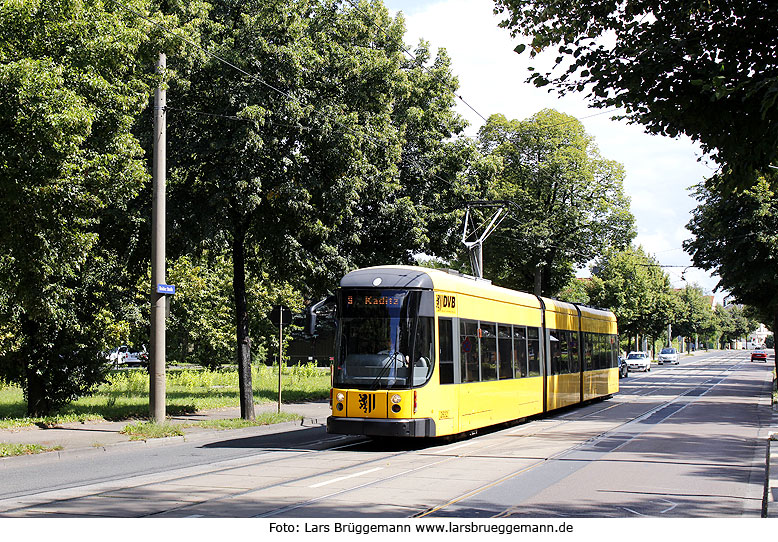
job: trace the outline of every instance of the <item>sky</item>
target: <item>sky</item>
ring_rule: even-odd
[[[696,283],[710,294],[718,281],[703,270],[684,267],[691,265],[690,257],[681,248],[682,242],[692,236],[685,228],[697,203],[688,189],[714,173],[715,166],[705,159],[700,147],[684,137],[675,139],[646,134],[641,126],[613,120],[601,110],[589,108],[584,93],[561,97],[526,82],[530,55],[513,52],[523,38],[512,38],[509,31],[498,27],[500,17],[493,14],[494,0],[383,0],[392,15],[401,10],[406,20],[406,45],[415,46],[420,38],[429,42],[433,55],[440,48],[445,48],[452,60],[453,71],[460,83],[459,94],[477,113],[459,100],[456,110],[470,122],[467,134],[474,137],[484,121],[478,114],[488,118],[491,114],[500,113],[511,119],[526,119],[542,109],[551,108],[578,118],[595,141],[603,157],[623,163],[626,171],[625,191],[631,199],[631,210],[636,219],[637,237],[635,241],[664,266],[685,266],[665,268],[675,289]],[[550,67],[553,59],[546,59],[541,65],[536,58],[533,65]],[[582,270],[578,276],[587,276],[588,270]],[[715,295],[720,302],[724,295],[720,292]]]

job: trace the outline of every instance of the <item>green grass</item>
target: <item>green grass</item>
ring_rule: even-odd
[[[134,424],[130,424],[124,427],[120,432],[129,436],[131,440],[146,440],[152,438],[159,438],[184,435],[182,428],[178,425],[174,425],[166,423],[146,422],[139,422]]]
[[[62,446],[47,447],[35,444],[20,444],[0,443],[0,457],[5,457],[36,454],[50,451],[61,450]]]
[[[26,405],[21,388],[14,386],[0,386],[0,429],[27,427],[34,425],[51,426],[64,423],[104,420],[148,419],[149,415],[149,376],[146,370],[121,370],[110,373],[106,383],[97,387],[92,395],[78,399],[52,415],[44,418],[30,418],[26,416]],[[166,382],[166,412],[173,416],[209,409],[240,406],[237,369],[233,368],[217,370],[193,369],[168,370]],[[330,379],[329,371],[310,366],[284,368],[282,376],[282,401],[288,403],[325,399],[329,396]],[[255,404],[274,403],[278,400],[278,378],[277,367],[255,366],[251,368]]]
[[[207,420],[199,421],[185,424],[184,427],[198,427],[223,430],[250,427],[273,424],[292,421],[298,421],[302,419],[301,415],[281,412],[281,413],[274,412],[272,413],[263,413],[257,416],[255,420],[246,420],[238,418]]]

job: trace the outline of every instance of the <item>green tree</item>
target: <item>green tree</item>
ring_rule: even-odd
[[[566,286],[562,288],[556,296],[558,300],[574,303],[578,303],[588,305],[592,303],[589,297],[587,286],[589,279],[581,279],[573,277]]]
[[[120,9],[89,0],[60,0],[48,2],[31,0],[24,2],[3,2],[0,6],[0,239],[0,329],[10,330],[16,338],[0,350],[0,377],[23,386],[30,415],[43,415],[89,390],[102,379],[105,370],[99,352],[125,331],[116,317],[125,277],[123,255],[102,237],[113,217],[120,214],[147,178],[141,147],[129,131],[148,100],[150,84],[148,57],[143,50],[149,39],[146,27]],[[128,3],[137,8],[140,3],[132,0]]]
[[[745,338],[748,334],[759,326],[759,322],[748,316],[748,312],[742,306],[735,304],[731,304],[726,306],[718,305],[714,308],[715,322],[715,328],[718,335],[718,340],[723,344],[727,344],[739,339]]]
[[[211,369],[233,361],[234,345],[233,317],[230,308],[231,285],[229,279],[230,263],[225,257],[216,257],[209,261],[208,254],[204,255],[196,261],[192,257],[184,256],[171,263],[168,275],[170,282],[176,285],[176,294],[171,299],[170,317],[167,324],[166,339],[168,357],[182,362],[195,363]]]
[[[699,202],[687,227],[695,237],[684,242],[684,248],[690,254],[695,265],[712,272],[720,278],[717,288],[730,292],[737,302],[757,309],[761,321],[770,323],[773,330],[778,329],[778,245],[778,194],[774,174],[770,176],[760,175],[750,182],[750,187],[731,190],[725,188],[729,183],[724,175],[715,176],[697,187],[696,196]]]
[[[181,250],[228,251],[231,262],[243,418],[253,417],[250,376],[251,326],[248,275],[273,277],[274,284],[288,283],[308,294],[331,287],[337,278],[355,265],[409,261],[414,254],[432,245],[424,228],[436,203],[434,192],[455,194],[472,151],[468,145],[450,140],[464,125],[451,111],[455,86],[445,54],[436,59],[429,74],[420,67],[429,59],[422,46],[415,61],[406,61],[402,51],[403,21],[391,19],[381,3],[360,2],[358,9],[345,8],[332,0],[252,1],[225,0],[212,5],[183,3],[176,15],[184,21],[197,19],[197,42],[219,58],[192,49],[170,59],[169,121],[170,206],[174,210]],[[435,224],[443,231],[453,215]],[[423,179],[416,172],[425,166],[428,172]],[[183,9],[198,5],[197,13]]]
[[[551,295],[559,291],[573,276],[575,267],[586,264],[610,247],[626,247],[634,236],[634,218],[629,211],[629,201],[623,190],[623,166],[613,161],[602,158],[592,138],[575,118],[550,110],[545,110],[524,121],[510,121],[501,115],[493,115],[479,132],[479,144],[483,155],[496,157],[501,165],[495,189],[497,199],[510,201],[513,205],[511,221],[506,223],[489,238],[485,267],[495,281],[509,287]]]
[[[778,29],[778,12],[770,2],[762,0],[666,0],[661,2],[596,0],[561,2],[554,0],[530,2],[519,0],[496,0],[496,11],[506,15],[500,26],[511,29],[512,34],[529,37],[529,43],[518,45],[517,53],[528,49],[531,57],[545,50],[557,54],[555,67],[548,73],[535,72],[530,78],[537,86],[552,84],[562,93],[584,90],[594,106],[602,108],[623,107],[630,121],[644,125],[648,132],[674,137],[682,133],[699,142],[719,163],[740,171],[764,169],[778,157],[778,57],[774,52]]]
[[[687,285],[686,287],[674,293],[678,299],[673,326],[673,333],[696,340],[698,335],[706,335],[713,332],[715,324],[713,309],[709,300],[698,285]]]
[[[668,324],[673,321],[676,310],[676,304],[671,290],[669,277],[661,268],[653,257],[647,256],[641,247],[631,247],[622,251],[610,251],[596,261],[592,269],[592,280],[588,283],[587,290],[592,304],[612,310],[616,316],[620,335],[631,338],[640,335],[647,335],[654,338],[660,336]]]

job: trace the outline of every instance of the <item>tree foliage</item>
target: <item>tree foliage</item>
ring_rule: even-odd
[[[626,109],[625,118],[645,126],[648,132],[674,137],[683,133],[696,141],[721,164],[741,172],[764,168],[778,157],[778,13],[769,0],[667,0],[663,2],[594,0],[555,1],[496,0],[496,11],[505,15],[502,26],[511,29],[512,33],[530,38],[530,42],[516,47],[520,53],[528,44],[531,57],[544,50],[557,55],[555,68],[549,73],[535,72],[530,78],[537,86],[552,85],[561,92],[586,91],[594,106],[602,108],[621,107]]]
[[[674,334],[693,338],[698,335],[706,335],[714,332],[715,322],[713,308],[709,299],[704,294],[701,288],[697,285],[689,285],[674,294],[678,297],[672,330]]]
[[[553,295],[566,285],[573,275],[575,267],[582,266],[612,247],[621,248],[626,247],[634,236],[634,218],[629,211],[629,201],[623,190],[623,165],[601,157],[593,140],[575,118],[550,110],[545,110],[524,121],[510,121],[500,115],[493,115],[479,132],[479,145],[483,155],[495,158],[499,166],[494,192],[497,200],[509,200],[514,206],[510,211],[512,216],[489,240],[486,250],[485,267],[490,277],[509,287]]]
[[[737,302],[755,308],[763,320],[771,325],[773,330],[778,329],[778,237],[778,193],[774,174],[756,176],[749,187],[730,191],[723,187],[729,184],[725,176],[715,176],[697,187],[696,196],[699,202],[687,227],[695,237],[683,243],[685,250],[689,252],[695,265],[712,272],[720,278],[717,288],[730,292]]]
[[[759,321],[749,316],[748,311],[742,306],[735,304],[731,304],[726,306],[721,305],[717,305],[714,310],[716,325],[717,338],[721,344],[726,344],[743,338],[759,327]]]
[[[423,43],[412,62],[403,57],[403,21],[391,19],[382,4],[363,2],[351,10],[329,0],[251,1],[227,0],[211,5],[182,2],[175,16],[197,27],[196,39],[201,48],[185,48],[180,55],[169,56],[170,78],[168,130],[171,210],[176,213],[176,232],[180,250],[228,251],[232,264],[239,364],[243,375],[250,361],[250,305],[246,273],[269,277],[278,284],[286,282],[308,294],[323,291],[352,267],[376,263],[409,262],[414,254],[433,246],[426,230],[431,223],[439,231],[449,231],[451,218],[437,218],[439,201],[457,193],[463,170],[474,148],[451,139],[465,126],[453,110],[455,84],[445,52],[432,62]],[[241,380],[243,417],[251,416],[246,405],[249,386]]]
[[[592,270],[593,276],[587,288],[590,299],[593,305],[612,310],[616,316],[620,335],[630,337],[640,335],[659,336],[673,320],[677,310],[677,303],[671,291],[669,278],[654,259],[646,254],[641,247],[630,247],[622,251],[610,251],[596,261]]]
[[[4,2],[0,8],[0,199],[0,253],[1,329],[9,329],[17,337],[0,354],[0,375],[24,387],[30,415],[44,414],[88,390],[103,377],[103,368],[98,353],[117,332],[115,312],[121,292],[122,255],[102,237],[112,216],[120,213],[146,179],[141,147],[129,131],[148,100],[149,82],[143,48],[149,36],[137,21],[96,1],[59,0],[55,1]]]

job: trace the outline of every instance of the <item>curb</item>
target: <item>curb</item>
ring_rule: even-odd
[[[143,440],[131,440],[98,446],[84,447],[0,458],[0,469],[14,467],[48,463],[53,460],[74,459],[88,456],[100,452],[109,452],[142,445],[149,447],[167,446],[190,442],[207,441],[218,435],[230,435],[239,436],[244,435],[273,434],[326,425],[326,421],[318,418],[303,418],[302,420],[285,422],[233,429],[222,429],[204,428],[182,436],[162,437]]]

